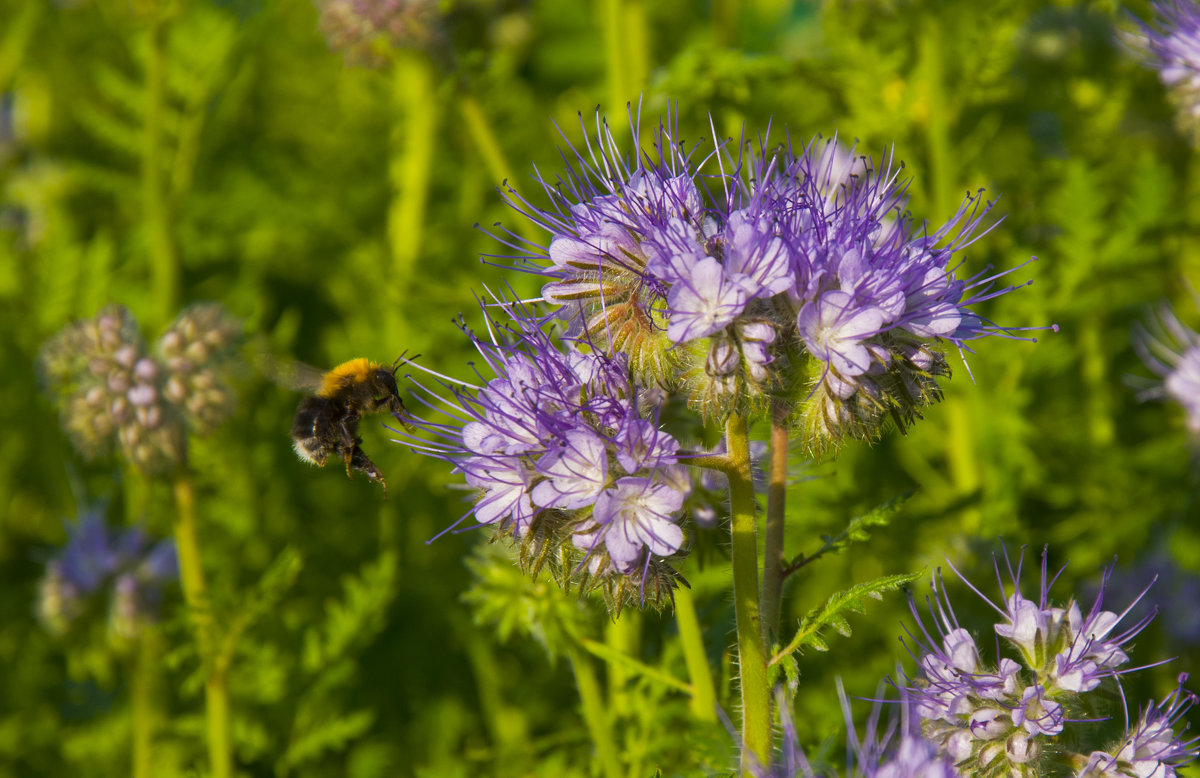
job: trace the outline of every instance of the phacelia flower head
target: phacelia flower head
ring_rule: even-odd
[[[118,529],[107,526],[101,512],[95,509],[86,513],[68,531],[68,542],[48,563],[39,589],[38,616],[49,631],[57,635],[68,634],[88,612],[108,610],[107,630],[109,639],[119,645],[135,637],[145,622],[156,619],[165,586],[178,578],[178,570],[174,544],[171,540],[154,541],[139,528]]]
[[[1153,24],[1139,23],[1139,29],[1130,42],[1147,57],[1149,65],[1158,71],[1161,81],[1171,91],[1180,112],[1181,121],[1194,130],[1200,117],[1200,5],[1190,0],[1163,0],[1152,4],[1157,18]]]
[[[1140,399],[1168,399],[1183,406],[1187,428],[1200,440],[1200,335],[1184,325],[1169,307],[1162,305],[1146,326],[1135,325],[1133,344],[1145,365],[1163,379],[1160,383],[1156,383],[1140,393]]]
[[[598,121],[594,140],[577,150],[560,180],[541,182],[553,207],[542,210],[511,191],[508,203],[551,233],[548,246],[525,258],[549,279],[541,294],[571,324],[571,334],[585,338],[603,353],[628,359],[635,381],[686,393],[693,408],[717,422],[730,412],[752,413],[774,398],[796,407],[795,422],[810,450],[819,452],[847,437],[873,437],[887,417],[904,426],[941,395],[936,379],[949,373],[942,350],[990,334],[1012,335],[1013,330],[992,325],[969,307],[1012,289],[994,288],[995,274],[958,278],[959,254],[981,236],[990,205],[968,195],[958,213],[936,230],[915,222],[903,210],[907,189],[890,157],[876,163],[818,139],[797,154],[788,144],[739,147],[715,137],[710,150],[686,149],[674,124],[660,125],[652,150],[626,157],[608,126]]]
[[[71,324],[44,345],[39,361],[49,387],[60,404],[63,424],[80,453],[89,458],[104,454],[116,447],[144,472],[163,473],[179,466],[186,460],[186,428],[205,434],[232,412],[233,395],[222,377],[230,363],[239,328],[216,304],[201,304],[185,310],[157,344],[158,357],[148,350],[132,314],[122,306],[108,305],[96,317]]]
[[[476,386],[441,380],[451,399],[423,387],[424,403],[449,409],[449,423],[414,422],[433,438],[433,442],[405,435],[403,441],[450,462],[477,494],[470,513],[478,524],[493,526],[497,537],[509,537],[520,544],[522,563],[533,572],[546,565],[564,585],[574,579],[586,588],[599,587],[617,603],[629,598],[659,603],[671,596],[676,576],[668,560],[683,549],[682,507],[690,487],[688,475],[678,461],[676,440],[658,427],[655,407],[644,407],[624,361],[595,352],[585,341],[564,340],[560,345],[545,332],[548,323],[515,302],[485,306],[485,312],[502,311],[509,319],[502,325],[490,321],[488,338],[468,333],[491,373]]]
[[[930,626],[912,603],[919,628],[914,649],[919,671],[907,690],[911,694],[926,737],[965,774],[984,776],[1100,775],[1163,775],[1151,772],[1086,772],[1098,765],[1098,753],[1112,754],[1106,765],[1126,751],[1148,753],[1153,737],[1166,738],[1158,753],[1163,763],[1190,753],[1194,757],[1193,743],[1179,743],[1170,732],[1170,724],[1148,736],[1140,724],[1125,735],[1125,743],[1142,744],[1105,751],[1108,718],[1104,702],[1119,685],[1121,675],[1141,668],[1131,667],[1127,648],[1154,616],[1153,612],[1136,619],[1129,616],[1137,601],[1118,613],[1103,609],[1109,568],[1094,602],[1085,613],[1073,598],[1063,607],[1050,603],[1049,590],[1062,571],[1050,576],[1043,555],[1040,589],[1033,600],[1021,592],[1022,553],[1014,569],[1008,555],[994,565],[1001,592],[1010,592],[998,604],[960,575],[965,584],[995,610],[1001,619],[994,625],[995,645],[1003,651],[993,659],[985,658],[974,636],[960,625],[939,574],[933,575],[933,601],[929,607]],[[1175,710],[1154,722],[1178,721]],[[1005,568],[1010,582],[1006,588],[1001,566]],[[1092,694],[1103,687],[1110,687],[1107,692]],[[1062,765],[1076,765],[1064,772]]]
[[[434,0],[319,0],[320,28],[332,49],[342,52],[349,62],[360,65],[377,66],[386,61],[392,49],[425,48],[438,36],[439,4]]]

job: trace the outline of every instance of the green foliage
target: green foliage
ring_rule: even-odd
[[[1124,566],[1158,548],[1185,576],[1162,600],[1170,613],[1200,568],[1199,489],[1179,408],[1139,401],[1124,379],[1147,374],[1129,344],[1130,326],[1165,297],[1193,327],[1200,324],[1181,279],[1200,287],[1198,158],[1157,78],[1116,41],[1130,13],[1115,3],[1072,4],[935,2],[736,2],[456,3],[455,49],[376,71],[352,67],[320,37],[316,5],[265,0],[93,0],[61,3],[0,0],[0,371],[0,687],[0,777],[129,775],[134,711],[132,658],[98,636],[53,640],[33,615],[44,565],[79,503],[105,497],[126,523],[168,537],[177,518],[169,483],[142,480],[114,459],[85,463],[71,448],[33,367],[43,341],[111,301],[130,307],[151,339],[187,303],[220,300],[276,357],[329,366],[358,355],[389,362],[407,349],[436,371],[470,380],[468,346],[450,320],[460,312],[477,322],[473,293],[514,278],[478,258],[508,251],[471,225],[521,227],[493,189],[502,177],[540,204],[533,166],[552,179],[559,169],[554,122],[578,141],[577,112],[623,117],[630,100],[648,130],[670,104],[690,145],[710,134],[778,138],[834,134],[872,157],[893,148],[911,179],[909,209],[934,224],[951,214],[965,191],[986,187],[1004,221],[964,253],[967,274],[1040,260],[999,281],[1034,285],[981,306],[983,315],[1012,326],[1060,325],[1037,342],[981,342],[946,385],[946,397],[904,435],[889,434],[876,447],[851,446],[788,487],[784,624],[799,624],[775,664],[792,682],[802,745],[840,742],[842,726],[832,679],[841,674],[850,696],[868,694],[900,658],[906,607],[895,590],[946,558],[977,580],[1000,536],[1013,546],[1050,544],[1051,564],[1071,562],[1058,586],[1079,588],[1116,554]],[[595,666],[606,721],[629,775],[719,773],[735,767],[733,738],[689,709],[689,677],[672,614],[621,614],[638,620],[627,643],[611,641],[596,603],[520,574],[507,551],[468,532],[425,543],[464,512],[457,475],[394,444],[375,422],[359,431],[390,484],[386,503],[374,485],[296,461],[287,434],[299,396],[244,366],[236,418],[210,437],[189,440],[202,559],[224,643],[200,658],[181,596],[169,595],[154,657],[154,776],[206,775],[201,661],[229,663],[235,759],[240,776],[593,775],[598,769],[569,658],[572,650]],[[737,718],[729,570],[720,549],[687,568],[720,706]],[[1129,700],[1145,699],[1200,656],[1174,623],[1139,636],[1135,663],[1181,658],[1126,685]],[[476,101],[508,172],[503,174],[463,115],[463,94]],[[989,614],[963,608],[963,624],[986,631]],[[419,235],[398,234],[399,215],[416,213]],[[538,278],[512,280],[518,295],[537,296]],[[704,530],[707,548],[728,543],[724,533]],[[409,75],[424,72],[431,91],[418,94]]]

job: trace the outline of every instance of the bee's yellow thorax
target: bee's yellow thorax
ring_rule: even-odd
[[[335,395],[346,386],[367,381],[373,372],[378,369],[378,365],[365,358],[356,358],[343,363],[334,368],[324,375],[321,388],[316,395],[323,397],[331,397]]]

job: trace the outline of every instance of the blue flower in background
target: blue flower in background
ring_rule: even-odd
[[[135,636],[141,622],[156,617],[165,586],[178,579],[178,565],[174,542],[170,539],[155,542],[139,528],[118,529],[107,526],[101,510],[95,509],[84,514],[68,531],[68,543],[48,561],[41,585],[38,606],[39,616],[50,631],[61,635],[70,631],[78,619],[94,606],[109,607],[109,627],[114,637],[129,638]]]

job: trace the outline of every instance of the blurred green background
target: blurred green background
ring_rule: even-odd
[[[626,138],[626,103],[640,101],[644,132],[675,110],[685,139],[762,133],[798,144],[834,132],[874,158],[893,148],[911,180],[911,212],[935,226],[954,213],[965,191],[986,188],[1004,222],[965,253],[965,274],[1039,260],[1011,276],[1034,284],[993,303],[984,312],[1005,326],[1060,325],[1031,343],[988,339],[946,386],[946,399],[907,435],[847,447],[834,463],[795,463],[787,552],[812,552],[851,517],[912,488],[917,491],[892,524],[849,553],[814,564],[790,582],[786,622],[857,580],[938,566],[947,556],[985,586],[999,539],[1069,566],[1057,593],[1082,593],[1114,556],[1143,586],[1157,570],[1164,616],[1137,641],[1134,663],[1180,658],[1129,683],[1131,701],[1162,694],[1177,671],[1197,669],[1200,601],[1200,506],[1195,466],[1179,407],[1138,401],[1127,376],[1148,376],[1130,345],[1131,325],[1166,298],[1193,327],[1200,322],[1184,281],[1200,287],[1200,157],[1155,74],[1118,37],[1149,4],[932,1],[791,3],[778,0],[447,1],[431,5],[432,33],[405,49],[381,40],[348,54],[329,45],[329,5],[261,0],[0,0],[0,578],[0,776],[125,775],[129,764],[128,660],[96,633],[69,642],[51,637],[35,617],[39,578],[81,506],[107,499],[109,519],[171,532],[170,484],[145,479],[116,459],[84,461],[73,452],[34,368],[43,341],[111,301],[129,306],[151,340],[191,301],[221,301],[270,354],[327,367],[361,355],[388,363],[406,349],[440,372],[470,377],[468,345],[452,319],[479,324],[474,295],[507,282],[532,295],[538,281],[479,261],[507,249],[474,225],[505,227],[544,242],[494,191],[502,180],[544,206],[532,168],[551,178],[561,169],[559,128],[575,142],[598,106]],[[364,446],[389,480],[386,503],[375,485],[297,461],[287,435],[298,397],[247,366],[239,376],[237,416],[212,436],[191,441],[202,550],[218,615],[266,602],[240,641],[233,668],[234,737],[240,774],[324,776],[597,775],[568,657],[582,636],[684,679],[672,615],[626,613],[615,627],[596,606],[523,581],[469,532],[425,543],[468,508],[446,467],[392,443],[374,420],[363,425]],[[599,677],[628,774],[695,774],[734,767],[733,738],[718,724],[695,722],[678,690],[583,654]],[[906,655],[898,641],[908,606],[896,595],[850,621],[855,634],[802,659],[797,714],[805,747],[842,749],[834,676],[862,697]],[[177,591],[165,610],[155,776],[193,775],[206,770],[196,664]],[[720,550],[687,565],[723,707],[733,715],[732,608]],[[965,621],[986,629],[989,612],[959,586],[954,592]],[[267,571],[298,565],[289,585]],[[1123,608],[1140,585],[1107,603]]]

